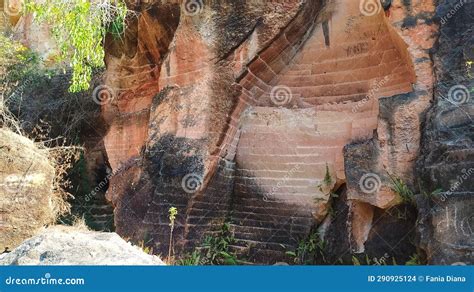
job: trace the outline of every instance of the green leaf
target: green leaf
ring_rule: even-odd
[[[352,259],[353,265],[358,266],[362,265],[361,264],[357,257],[353,256],[352,255]]]
[[[124,20],[127,14],[127,10],[126,6],[123,2],[114,0],[98,1],[70,0],[66,1],[62,0],[50,0],[43,3],[35,3],[34,0],[27,0],[26,4],[27,12],[36,14],[35,20],[49,25],[52,35],[55,39],[61,54],[61,59],[70,61],[72,70],[72,77],[69,91],[74,92],[81,91],[89,88],[93,68],[104,66],[104,50],[102,43],[109,26],[113,26],[115,31],[123,31],[125,23]]]

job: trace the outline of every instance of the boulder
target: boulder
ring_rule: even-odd
[[[121,238],[115,233],[110,233],[91,231],[84,228],[56,226],[50,228],[46,228],[37,235],[27,240],[11,252],[0,255],[0,265],[164,265],[163,261],[156,256],[150,255],[142,251],[139,247],[133,246]]]
[[[47,150],[38,148],[36,144],[27,138],[5,129],[0,129],[0,251],[14,248],[26,239],[34,235],[39,228],[54,221],[56,217],[58,198],[53,192],[53,183],[55,171],[48,158]]]

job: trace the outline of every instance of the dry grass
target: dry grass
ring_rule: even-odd
[[[84,218],[82,217],[75,217],[73,221],[72,225],[75,229],[87,231],[90,231],[89,227],[88,227],[86,222]]]
[[[72,195],[68,192],[71,184],[67,177],[68,172],[73,166],[75,162],[79,159],[82,148],[73,146],[66,146],[64,140],[60,139],[48,139],[45,133],[39,134],[37,130],[27,136],[15,118],[6,108],[3,104],[0,104],[0,125],[2,130],[14,132],[18,137],[10,136],[14,139],[18,139],[18,144],[25,144],[26,138],[32,144],[27,147],[36,148],[38,152],[23,153],[22,157],[13,157],[16,163],[24,163],[18,169],[32,170],[26,165],[35,159],[28,154],[35,155],[42,154],[50,166],[54,169],[54,174],[51,187],[51,201],[52,217],[54,222],[60,216],[70,212],[70,205],[67,201]],[[9,158],[0,156],[0,171],[11,169]],[[27,137],[35,136],[35,142]],[[17,142],[9,142],[14,145]],[[29,175],[26,171],[23,175]]]

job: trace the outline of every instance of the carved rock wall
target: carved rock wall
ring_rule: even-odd
[[[474,264],[474,243],[473,192],[474,186],[472,177],[474,173],[473,152],[473,124],[472,117],[474,113],[472,90],[474,85],[472,65],[474,40],[473,36],[474,6],[473,1],[446,1],[437,6],[436,15],[440,24],[439,39],[433,51],[433,56],[436,80],[433,103],[429,111],[424,125],[422,150],[417,167],[418,180],[423,190],[429,193],[437,189],[442,191],[430,199],[421,196],[418,201],[420,208],[419,225],[421,247],[425,250],[429,264]]]
[[[112,178],[107,196],[115,205],[115,224],[119,234],[154,247],[158,251],[166,252],[169,235],[168,209],[173,206],[179,210],[174,236],[176,252],[192,249],[207,235],[217,231],[227,220],[238,242],[234,247],[250,262],[269,263],[287,259],[284,254],[318,226],[325,240],[330,243],[331,261],[335,263],[347,254],[364,252],[379,257],[387,255],[405,261],[415,250],[412,241],[417,210],[402,204],[401,198],[392,190],[391,174],[401,178],[416,192],[423,192],[414,174],[415,163],[419,157],[425,114],[430,105],[435,80],[431,51],[438,36],[434,1],[393,1],[385,9],[375,0],[375,10],[367,10],[357,1],[332,1],[206,2],[192,10],[183,3],[160,4],[156,2],[132,6],[140,14],[127,30],[123,43],[109,38],[107,42],[107,82],[114,99],[103,107],[103,115],[110,128],[105,140],[109,161],[116,175]],[[370,178],[376,185],[365,185],[365,178]]]

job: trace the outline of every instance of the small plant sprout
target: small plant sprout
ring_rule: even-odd
[[[170,225],[169,223],[170,229],[170,238],[168,256],[168,262],[172,261],[171,260],[172,253],[173,247],[173,235],[175,220],[178,213],[178,211],[176,207],[170,207],[169,210],[169,215]]]
[[[322,192],[325,192],[325,190],[330,189],[333,182],[333,179],[330,173],[329,167],[327,163],[326,164],[326,170],[324,178],[322,182],[318,185],[318,189]]]
[[[326,162],[326,170],[324,179],[324,183],[326,186],[330,186],[333,182],[332,178],[330,173],[328,164]]]
[[[421,264],[421,259],[419,255],[415,253],[415,254],[411,256],[409,260],[405,263],[405,265],[410,266],[422,265]]]

